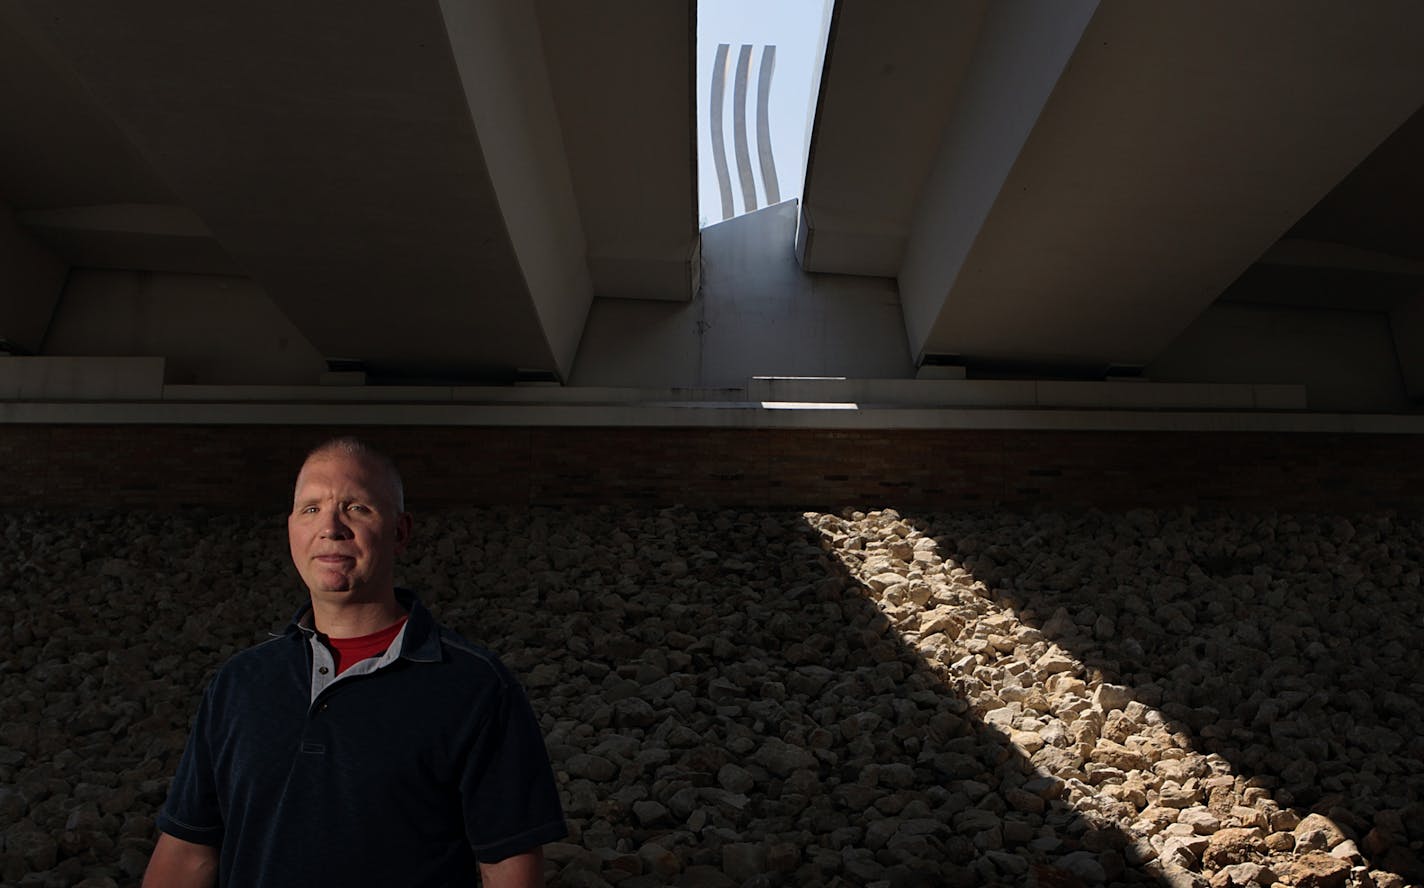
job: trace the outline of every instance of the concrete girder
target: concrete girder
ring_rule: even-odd
[[[25,211],[16,214],[17,220],[71,266],[203,274],[240,275],[241,271],[224,252],[200,218],[186,207],[148,204],[120,204],[114,205],[67,207]]]
[[[1402,300],[1390,311],[1390,325],[1406,395],[1416,403],[1424,402],[1424,290],[1410,299]]]
[[[952,301],[952,292],[989,215],[995,210],[1015,163],[1033,131],[1098,4],[1092,0],[1058,4],[991,4],[978,35],[973,57],[940,142],[934,165],[919,200],[898,278],[912,356],[941,350],[942,338],[932,338]]]
[[[449,40],[493,188],[553,366],[561,380],[569,378],[593,295],[586,259],[587,246],[579,215],[535,10],[525,0],[440,0]],[[494,299],[508,295],[495,291]]]
[[[1424,214],[1418,211],[1424,204],[1424,165],[1418,161],[1424,154],[1424,105],[1386,139],[1337,186],[1292,227],[1289,238],[1365,247],[1372,250],[1424,262]],[[1379,200],[1379,194],[1391,195],[1390,201]]]
[[[25,4],[31,18],[185,205],[207,224],[227,253],[254,278],[322,354],[362,360],[372,372],[431,377],[500,377],[526,367],[567,376],[591,296],[582,242],[532,8],[512,0],[465,0],[397,6],[366,2],[331,10],[269,1],[229,9],[163,1],[125,9],[87,0]]]
[[[172,197],[117,126],[99,109],[67,64],[57,56],[15,0],[0,0],[0,197],[5,201],[0,206],[0,340],[19,352],[40,353],[62,292],[72,257],[28,223],[28,216],[45,208],[93,200],[168,202]]]
[[[97,204],[172,204],[176,199],[117,124],[90,94],[67,60],[57,52],[17,0],[0,0],[0,196],[15,212]]]
[[[898,273],[918,197],[932,166],[941,135],[968,66],[989,2],[982,0],[925,3],[914,0],[839,0],[836,5],[821,83],[816,120],[810,142],[797,241],[797,256],[806,271],[894,277]]]
[[[40,352],[55,308],[62,291],[67,271],[66,265],[42,246],[18,224],[7,207],[0,205],[0,351],[36,354]]]
[[[921,203],[899,277],[912,354],[955,354],[967,360],[1072,367],[1146,364],[1329,190],[1416,110],[1424,98],[1424,8],[1412,3],[1168,2],[1147,4],[1108,0],[1098,4],[993,4]]]
[[[593,4],[578,0],[538,0],[538,12],[548,70],[569,159],[569,168],[588,246],[588,263],[596,296],[688,301],[695,295],[700,264],[696,188],[694,73],[695,0],[623,0]]]

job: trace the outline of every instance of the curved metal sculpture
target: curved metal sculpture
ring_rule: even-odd
[[[769,101],[771,85],[775,66],[776,46],[768,45],[763,48],[758,79],[757,118],[757,146],[759,162],[768,205],[777,203],[781,200],[772,149],[769,116]]]
[[[743,44],[740,49],[735,73],[733,119],[734,147],[743,200],[744,213],[759,208],[750,157],[746,119],[748,82],[751,66],[752,44]]]
[[[733,80],[732,134],[743,212],[749,212],[760,207],[747,130],[749,80],[752,75],[753,44],[742,44],[739,49]],[[727,72],[730,61],[730,44],[718,44],[714,55],[709,103],[713,165],[717,177],[722,212],[721,221],[736,216],[724,124]],[[770,94],[775,65],[775,45],[762,46],[760,64],[757,69],[756,150],[767,206],[781,201],[772,147],[769,112]]]
[[[722,211],[721,219],[726,220],[734,215],[733,197],[724,141],[723,122],[726,70],[730,48],[728,44],[720,44],[715,53],[712,72],[710,105],[711,145],[714,166],[718,181]]]

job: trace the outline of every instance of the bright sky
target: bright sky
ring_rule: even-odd
[[[766,194],[756,153],[756,81],[763,45],[776,45],[775,67],[769,104],[772,147],[781,200],[799,198],[805,173],[805,154],[813,115],[821,61],[832,0],[699,0],[697,77],[699,198],[700,228],[721,221],[721,203],[711,146],[710,103],[713,58],[719,43],[730,43],[729,57],[734,68],[741,45],[753,44],[751,79],[748,92],[746,127],[760,206],[764,204]],[[724,95],[724,133],[736,215],[744,212],[732,138],[733,78],[729,70]]]

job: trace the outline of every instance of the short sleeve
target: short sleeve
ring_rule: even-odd
[[[167,798],[156,819],[156,824],[161,831],[188,842],[213,846],[220,846],[225,832],[217,792],[210,748],[210,737],[214,708],[214,682],[205,692],[176,773],[170,785]]]
[[[538,723],[522,689],[498,660],[491,663],[501,681],[477,731],[477,741],[470,747],[461,778],[461,791],[467,836],[477,860],[488,864],[565,837],[567,832],[557,788]]]

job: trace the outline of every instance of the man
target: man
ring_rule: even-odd
[[[413,519],[404,509],[400,478],[391,461],[355,439],[335,439],[311,451],[298,476],[288,526],[291,555],[311,597],[283,634],[236,655],[221,668],[208,688],[158,823],[160,835],[143,882],[144,888],[221,885],[228,888],[473,885],[477,869],[485,886],[526,886],[543,884],[541,845],[567,833],[539,728],[519,685],[495,657],[437,624],[418,600],[394,586],[394,561],[410,543]]]

